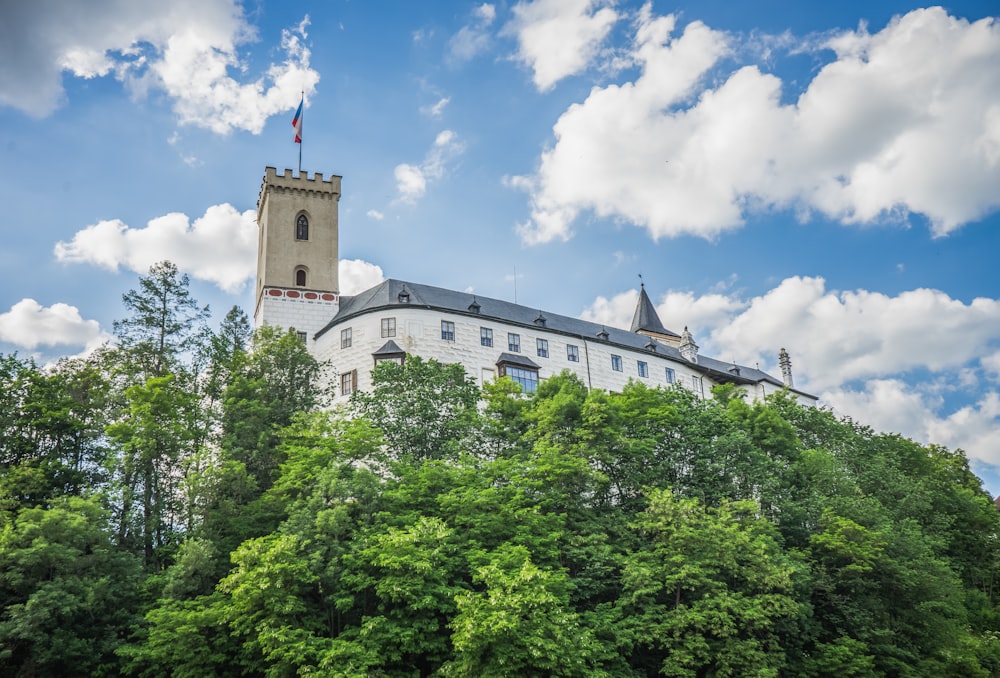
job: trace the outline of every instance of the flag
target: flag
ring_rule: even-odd
[[[296,112],[292,122],[292,125],[295,131],[294,138],[294,142],[301,144],[302,142],[303,114],[303,111],[304,95]]]

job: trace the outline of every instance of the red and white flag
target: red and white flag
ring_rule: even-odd
[[[294,142],[301,144],[302,142],[303,114],[304,95],[303,97],[293,119],[292,124],[295,131],[294,136]]]

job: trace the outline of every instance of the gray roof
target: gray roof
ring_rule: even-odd
[[[495,321],[522,327],[532,332],[542,329],[535,321],[541,314],[540,309],[468,293],[394,279],[389,279],[354,296],[341,296],[339,311],[330,322],[315,335],[317,339],[333,327],[351,319],[371,312],[410,306],[481,318],[483,322]],[[656,341],[651,349],[649,337],[627,330],[606,326],[572,317],[545,312],[544,331],[629,349],[636,352],[663,357],[680,363],[717,381],[750,384],[763,381],[781,387],[783,382],[756,368],[729,363],[699,354],[697,363],[691,363],[684,359],[676,348]],[[400,303],[401,292],[409,295],[408,303]],[[597,336],[603,331],[608,333],[606,341]],[[664,329],[665,334],[678,336]]]
[[[509,364],[531,368],[540,369],[540,365],[534,362],[525,356],[518,354],[506,352],[502,352],[499,356],[496,362],[497,365],[505,364]]]
[[[631,327],[631,332],[637,332],[644,331],[656,334],[672,337],[678,337],[681,336],[665,328],[659,318],[654,306],[646,293],[643,284],[640,287],[640,296],[636,308]]]
[[[390,339],[380,348],[371,355],[376,356],[390,356],[405,355],[405,352],[394,340]]]

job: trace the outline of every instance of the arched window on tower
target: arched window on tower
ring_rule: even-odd
[[[305,287],[307,279],[307,274],[306,270],[302,268],[298,268],[295,272],[295,285],[301,287]]]
[[[295,231],[295,236],[296,240],[309,240],[309,225],[307,216],[305,214],[301,214],[297,217]]]

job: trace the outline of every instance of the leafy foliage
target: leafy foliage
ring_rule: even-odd
[[[347,408],[323,409],[328,374],[294,335],[263,327],[251,339],[245,315],[233,308],[215,335],[201,328],[202,313],[175,268],[162,263],[127,298],[119,346],[44,370],[16,356],[0,356],[0,672],[5,675],[274,676],[854,676],[1000,676],[1000,616],[995,595],[1000,515],[961,453],[885,435],[780,394],[748,402],[732,387],[719,387],[708,401],[682,388],[652,389],[633,382],[617,393],[590,391],[569,372],[549,378],[530,397],[505,378],[479,389],[460,368],[414,358],[375,367],[372,392],[355,394]]]

